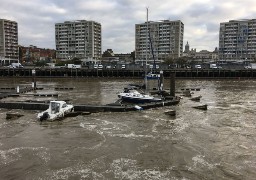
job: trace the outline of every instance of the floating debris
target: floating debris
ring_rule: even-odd
[[[194,97],[193,97],[189,100],[196,101],[200,101],[201,97],[202,98],[201,94],[200,96]]]
[[[176,115],[176,111],[174,110],[168,110],[164,112],[166,115],[175,116]]]
[[[187,97],[191,97],[192,94],[190,90],[186,90],[183,92],[183,96]]]
[[[16,113],[6,113],[6,120],[12,120],[17,119],[23,116],[24,116],[24,115]]]
[[[135,109],[139,110],[143,110],[143,108],[137,105],[133,106],[135,107]]]
[[[193,108],[197,109],[206,110],[207,110],[207,105],[205,103],[204,105],[194,106]]]

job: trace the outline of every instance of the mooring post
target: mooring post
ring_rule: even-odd
[[[161,92],[163,89],[163,71],[161,69],[160,73],[160,76],[159,89]]]
[[[170,76],[170,96],[176,97],[175,96],[175,73],[171,73]]]
[[[34,68],[32,71],[32,78],[33,79],[32,82],[33,80],[32,85],[33,90],[36,90],[36,79],[35,78],[36,72]]]
[[[18,85],[16,91],[17,89],[17,93],[18,95],[20,91],[19,90],[19,86]]]

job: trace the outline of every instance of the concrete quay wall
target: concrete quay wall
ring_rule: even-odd
[[[51,68],[43,69],[36,69],[35,77],[120,77],[135,78],[139,78],[144,77],[144,70],[124,69],[123,70],[119,69],[104,69],[100,70],[94,69],[87,69],[83,68],[79,69]],[[175,73],[175,78],[256,78],[256,69],[169,69],[167,70],[163,70],[164,77],[170,77],[170,74]],[[21,68],[13,69],[7,68],[9,69],[3,68],[5,69],[0,69],[0,76],[5,77],[10,77],[14,76],[19,77],[33,77],[31,68]],[[155,72],[159,73],[160,69]]]

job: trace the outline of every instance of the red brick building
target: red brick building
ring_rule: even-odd
[[[40,61],[53,62],[56,58],[56,50],[52,49],[48,49],[40,48],[30,45],[32,46],[27,47],[21,46],[19,48],[19,52],[20,62],[23,64],[27,64],[25,63],[32,64],[33,64]]]

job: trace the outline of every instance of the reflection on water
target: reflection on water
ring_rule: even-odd
[[[38,111],[8,110],[0,109],[0,177],[6,179],[137,179],[254,179],[256,170],[255,112],[256,102],[255,88],[256,81],[242,81],[226,80],[221,81],[191,80],[177,80],[176,87],[178,92],[182,88],[201,88],[200,92],[195,90],[193,96],[203,95],[200,103],[191,101],[185,96],[179,105],[174,107],[164,107],[142,111],[117,113],[109,112],[94,113],[86,116],[71,117],[59,122],[45,122],[41,124],[35,120]],[[36,93],[60,93],[58,99],[66,99],[75,104],[104,104],[111,103],[117,99],[117,95],[127,83],[140,83],[140,80],[100,79],[38,79],[37,86],[45,88]],[[12,79],[0,79],[0,83],[5,87],[26,86],[30,85],[29,79],[16,80]],[[35,100],[53,99],[55,97],[35,97],[30,95],[36,92],[30,92],[17,98],[22,101],[30,99]],[[5,114],[10,111],[21,113],[25,115],[17,120],[6,121]],[[209,109],[205,111],[193,109],[192,105],[201,104],[208,104]],[[176,117],[171,117],[163,113],[170,108],[176,110]],[[54,87],[75,87],[69,91],[56,91]],[[3,101],[13,101],[17,99],[13,98],[8,98]],[[169,88],[168,80],[165,80],[165,87]]]

